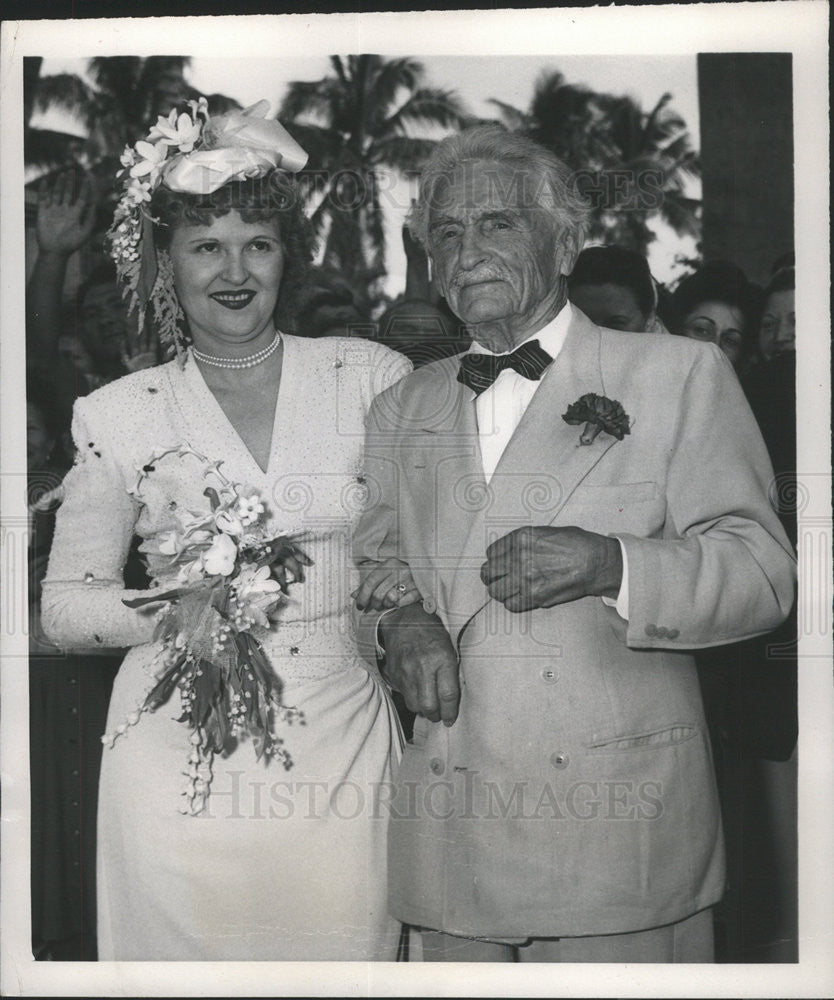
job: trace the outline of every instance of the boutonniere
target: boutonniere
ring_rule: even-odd
[[[575,425],[585,424],[580,437],[580,445],[590,445],[600,432],[604,431],[620,440],[630,433],[630,418],[626,413],[620,402],[594,393],[586,393],[568,407],[562,417],[568,424]]]

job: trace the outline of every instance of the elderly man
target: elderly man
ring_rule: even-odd
[[[604,331],[566,301],[566,278],[582,245],[584,209],[572,195],[568,169],[547,151],[494,125],[451,136],[439,144],[424,169],[411,228],[426,247],[441,290],[476,342],[467,354],[422,367],[376,399],[369,418],[365,468],[371,500],[356,534],[355,554],[360,567],[400,559],[423,600],[380,613],[372,571],[357,597],[360,633],[369,656],[383,655],[385,676],[418,714],[390,802],[390,905],[397,918],[423,929],[424,957],[437,960],[616,961],[709,961],[712,957],[711,907],[721,896],[724,874],[723,844],[707,734],[691,650],[767,632],[786,618],[794,596],[792,550],[766,497],[772,471],[758,431],[730,366],[718,349],[682,338]]]

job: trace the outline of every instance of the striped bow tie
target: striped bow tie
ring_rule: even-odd
[[[523,344],[510,354],[500,355],[473,353],[464,355],[461,360],[457,380],[474,391],[476,397],[492,385],[500,373],[510,367],[528,380],[539,381],[546,367],[554,360],[541,346],[537,339]]]

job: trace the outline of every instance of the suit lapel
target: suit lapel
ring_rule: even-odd
[[[598,328],[574,309],[573,318],[563,346],[556,360],[546,371],[521,421],[504,452],[486,491],[488,500],[467,517],[468,530],[451,590],[450,603],[458,629],[490,598],[478,575],[488,545],[497,538],[522,525],[553,523],[577,486],[617,440],[603,432],[589,445],[579,444],[582,427],[567,424],[561,417],[569,405],[582,395],[591,392],[605,395],[600,363],[600,337]],[[474,403],[470,402],[472,421],[474,426]]]
[[[517,519],[528,513],[528,523],[552,523],[577,486],[617,440],[606,433],[600,433],[590,445],[580,445],[582,427],[566,423],[562,418],[569,405],[585,393],[605,394],[600,364],[600,331],[582,315],[575,312],[561,352],[543,377],[541,383],[501,458],[491,482],[495,497],[491,513],[496,521]]]
[[[473,518],[479,514],[487,501],[488,492],[483,471],[474,402],[471,398],[471,391],[456,381],[459,360],[455,358],[438,370],[442,383],[433,382],[422,398],[416,419],[417,435],[411,447],[418,481],[422,489],[421,509],[431,517],[433,529],[428,534],[434,550],[422,554],[430,558],[436,575],[439,601],[444,610],[452,607],[450,595],[459,572],[461,543],[470,534]]]

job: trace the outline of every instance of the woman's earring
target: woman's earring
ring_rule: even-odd
[[[153,316],[159,339],[165,348],[170,349],[172,345],[181,368],[186,358],[185,351],[188,341],[182,328],[184,317],[174,286],[173,265],[169,254],[165,251],[157,252],[158,272],[151,301],[154,307]]]
[[[433,280],[433,267],[432,260],[431,256],[427,256],[427,275],[430,282]]]

